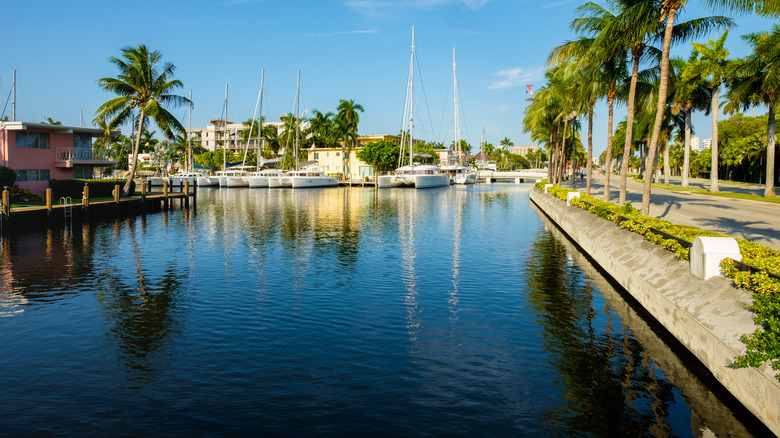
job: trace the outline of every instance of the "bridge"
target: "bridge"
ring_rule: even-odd
[[[522,170],[510,171],[498,171],[482,170],[478,171],[478,180],[490,183],[501,181],[513,182],[517,184],[524,182],[537,182],[547,177],[547,169],[520,169]]]

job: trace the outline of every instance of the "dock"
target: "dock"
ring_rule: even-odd
[[[140,185],[140,195],[122,197],[118,196],[120,186],[116,186],[113,199],[90,199],[88,188],[85,188],[82,198],[61,197],[58,202],[54,202],[50,188],[46,193],[46,205],[36,206],[13,207],[9,201],[8,190],[3,191],[0,203],[0,233],[7,233],[13,230],[56,226],[62,224],[107,219],[124,216],[132,216],[172,209],[189,209],[191,201],[194,207],[197,197],[197,189],[186,184],[177,192],[169,192],[167,186],[163,186],[160,192],[147,191],[147,185]]]

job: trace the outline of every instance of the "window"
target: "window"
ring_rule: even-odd
[[[25,148],[39,148],[48,149],[50,142],[50,133],[44,133],[32,132],[16,131],[16,147]]]
[[[318,152],[314,152],[313,155],[314,160],[318,160],[319,158],[319,154]]]
[[[341,156],[340,155],[340,152],[336,152],[335,155],[337,157]]]
[[[88,134],[74,133],[74,149],[83,149],[92,150],[92,137]]]
[[[39,181],[50,181],[50,170],[46,169],[42,170],[16,170],[17,176],[16,182]]]
[[[93,179],[93,170],[92,166],[88,165],[74,165],[74,178],[79,179]]]

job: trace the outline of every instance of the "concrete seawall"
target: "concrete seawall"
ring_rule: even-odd
[[[718,381],[775,434],[780,436],[780,383],[775,377],[775,372],[766,364],[759,368],[734,369],[729,366],[739,354],[744,354],[746,348],[739,338],[756,330],[752,312],[746,309],[752,302],[750,293],[734,287],[729,279],[717,277],[702,281],[690,274],[688,261],[677,260],[674,254],[648,241],[642,236],[622,229],[613,223],[576,207],[567,206],[565,202],[535,188],[530,191],[531,200],[597,263],[624,288],[661,324],[704,364]]]

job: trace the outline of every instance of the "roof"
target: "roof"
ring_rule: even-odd
[[[74,133],[89,134],[96,137],[102,137],[104,133],[103,129],[95,128],[90,128],[61,125],[56,125],[40,123],[15,121],[11,122],[0,122],[0,130],[26,131],[30,129],[43,130],[56,133],[64,133],[62,134]],[[117,136],[120,134],[120,130],[112,129],[111,132],[111,136]]]

